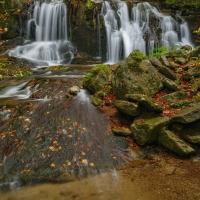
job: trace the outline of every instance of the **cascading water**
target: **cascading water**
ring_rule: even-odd
[[[186,21],[180,24],[174,19],[170,16],[164,14],[158,11],[158,9],[152,6],[146,2],[137,4],[133,6],[131,13],[131,18],[130,16],[126,2],[118,2],[116,7],[117,8],[113,10],[109,2],[105,1],[102,6],[101,13],[103,15],[106,29],[107,39],[107,58],[109,63],[114,63],[118,62],[122,58],[127,56],[134,50],[139,50],[145,54],[148,54],[150,50],[160,46],[173,47],[177,45],[182,46],[187,44],[191,46],[190,36]]]
[[[27,40],[25,46],[19,46],[9,52],[9,55],[17,57],[22,58],[28,59],[37,63],[40,65],[44,65],[46,64],[51,65],[67,63],[70,63],[73,58],[73,48],[72,44],[68,41],[67,32],[67,8],[64,2],[60,0],[53,0],[49,3],[45,2],[41,4],[39,1],[35,1],[33,14],[30,15],[27,25]],[[31,40],[31,31],[33,28],[35,25],[35,32],[34,34],[35,40],[33,43]]]

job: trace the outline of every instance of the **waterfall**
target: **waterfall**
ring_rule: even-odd
[[[173,47],[177,45],[182,46],[186,44],[192,46],[189,32],[188,27],[186,21],[180,24],[174,19],[170,16],[159,12],[157,8],[150,5],[150,4],[146,2],[134,4],[130,14],[126,2],[118,2],[114,9],[109,2],[105,1],[102,5],[101,13],[103,16],[106,29],[107,39],[107,59],[109,63],[114,63],[118,62],[122,58],[126,57],[134,50],[139,50],[145,54],[147,54],[156,47],[164,46],[169,47]]]
[[[70,63],[73,58],[73,47],[68,39],[67,32],[67,9],[66,4],[59,0],[53,0],[49,3],[45,2],[41,4],[39,1],[35,1],[33,13],[28,15],[27,30],[27,40],[25,46],[18,46],[14,49],[9,52],[9,55],[17,57],[22,58],[28,59],[39,64],[46,65],[44,64],[51,65],[67,63]],[[34,36],[35,40],[31,41],[33,25],[35,27]]]

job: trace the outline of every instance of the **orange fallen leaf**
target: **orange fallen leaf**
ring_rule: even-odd
[[[54,167],[55,167],[55,164],[54,163],[50,163],[52,164],[49,166]]]

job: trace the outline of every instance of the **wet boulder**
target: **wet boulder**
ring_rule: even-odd
[[[159,134],[159,143],[168,149],[181,156],[187,156],[195,153],[195,150],[187,144],[180,138],[172,132],[168,130],[163,130],[161,134]]]
[[[135,119],[133,123],[131,126],[132,137],[136,140],[137,144],[141,145],[145,145],[153,143],[157,141],[159,133],[160,133],[165,126],[169,124],[170,120],[168,117],[154,116],[147,117],[143,118],[140,118],[136,120]]]
[[[160,77],[157,71],[152,65],[150,61],[146,59],[145,60],[146,56],[139,51],[137,50],[131,53],[125,60],[117,64],[117,67],[114,72],[113,75],[112,83],[113,91],[116,95],[118,99],[125,99],[125,95],[128,94],[144,94],[149,96],[153,96],[154,95],[162,89],[163,85],[160,79]]]
[[[131,102],[130,102],[122,100],[118,100],[113,103],[115,104],[113,104],[118,111],[128,116],[135,117],[141,114],[141,110],[139,106],[137,106],[139,105]]]

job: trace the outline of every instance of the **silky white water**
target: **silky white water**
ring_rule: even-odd
[[[45,2],[41,4],[39,1],[35,1],[34,5],[34,9],[32,14],[30,14],[29,19],[27,25],[27,40],[25,46],[18,46],[14,49],[9,52],[9,55],[12,56],[28,59],[41,65],[52,65],[66,63],[70,63],[73,58],[73,47],[68,39],[67,32],[67,9],[66,5],[61,1],[57,0],[53,0],[49,3]],[[31,32],[34,26],[34,34]],[[32,37],[36,38],[32,41]]]
[[[105,1],[102,5],[101,14],[104,18],[105,28],[106,26],[107,44],[107,61],[110,63],[115,63],[127,56],[134,50],[139,50],[145,54],[148,54],[150,50],[160,46],[173,47],[177,45],[182,46],[186,44],[192,46],[189,30],[186,22],[184,21],[180,24],[174,19],[170,16],[162,13],[158,11],[158,9],[152,6],[148,2],[139,3],[133,6],[131,12],[129,12],[126,2],[117,2],[115,9],[111,5],[109,2]]]

